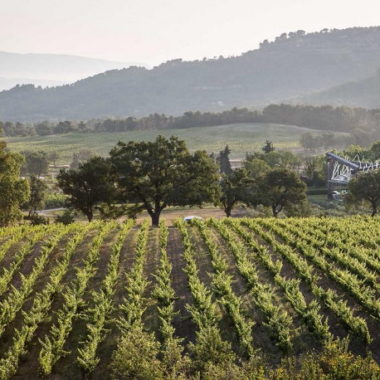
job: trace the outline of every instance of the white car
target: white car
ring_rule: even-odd
[[[342,202],[343,200],[342,193],[341,193],[338,191],[333,191],[332,194],[333,199],[337,201]]]
[[[191,221],[194,219],[203,220],[203,218],[198,216],[187,216],[182,219],[186,222],[190,222]]]

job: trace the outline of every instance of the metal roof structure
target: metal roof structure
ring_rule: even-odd
[[[338,184],[342,185],[346,184],[350,181],[353,176],[357,175],[358,172],[376,170],[380,168],[380,163],[376,161],[374,162],[362,162],[359,156],[355,157],[353,161],[346,157],[342,157],[331,152],[327,152],[326,155],[328,163],[328,197],[332,199],[332,188],[333,184]]]

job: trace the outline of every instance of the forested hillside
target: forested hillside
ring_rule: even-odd
[[[282,35],[272,42],[264,41],[257,50],[250,51],[237,57],[206,59],[199,61],[185,62],[180,59],[167,62],[150,70],[143,68],[133,67],[126,69],[109,71],[70,85],[47,89],[34,88],[33,86],[22,86],[0,93],[0,119],[12,121],[33,121],[47,119],[86,119],[110,116],[143,116],[156,112],[177,115],[188,110],[211,111],[229,109],[235,106],[257,107],[315,91],[319,91],[350,81],[360,80],[375,74],[380,66],[380,26],[371,28],[354,28],[343,30],[326,30],[316,33],[307,34],[302,31]]]
[[[359,81],[354,81],[336,86],[329,89],[294,99],[293,102],[300,104],[324,105],[327,104],[336,106],[343,105],[356,107],[375,108],[379,108],[380,104],[380,71],[375,75]]]

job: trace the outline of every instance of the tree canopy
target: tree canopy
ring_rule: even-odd
[[[188,151],[185,142],[173,136],[168,140],[159,135],[154,142],[136,142],[132,141],[128,143],[119,142],[115,148],[110,152],[110,158],[118,187],[121,193],[123,202],[132,202],[148,212],[152,219],[152,225],[158,225],[161,211],[169,206],[200,206],[205,202],[218,202],[219,193],[218,182],[218,168],[210,157],[203,151],[196,151],[193,155]]]
[[[240,202],[247,202],[248,196],[249,188],[253,181],[249,176],[247,170],[243,168],[239,168],[232,171],[228,174],[222,174],[222,178],[220,182],[221,191],[220,202],[227,217],[230,217],[232,211],[236,205]]]
[[[372,216],[376,215],[377,212],[380,205],[380,170],[375,171],[371,171],[363,173],[359,173],[356,177],[352,178],[348,184],[348,194],[345,199],[346,203],[350,206],[357,205],[362,203],[369,204],[372,209]]]
[[[29,175],[34,175],[39,177],[48,173],[49,163],[50,160],[48,154],[44,151],[26,151],[22,152],[25,158],[25,163],[22,171]]]
[[[115,195],[114,190],[113,181],[111,177],[111,169],[109,163],[106,159],[99,157],[94,157],[86,162],[80,163],[78,169],[65,170],[61,169],[57,179],[59,186],[68,197],[66,202],[68,206],[80,211],[85,214],[90,222],[93,218],[95,209],[102,203],[111,203]]]
[[[0,220],[0,226],[5,226],[10,225],[18,221],[22,218],[22,214],[20,210],[21,205],[29,199],[29,185],[28,181],[20,178],[20,171],[24,161],[21,155],[9,152],[6,151],[6,144],[4,141],[0,141]]]
[[[30,191],[30,197],[28,201],[25,206],[29,211],[29,217],[39,209],[43,209],[45,205],[45,193],[48,187],[43,180],[40,179],[33,175],[29,177]]]
[[[265,174],[262,178],[258,186],[259,188],[259,194],[260,203],[271,208],[274,217],[277,217],[282,210],[290,207],[294,207],[295,204],[305,202],[306,200],[306,185],[301,180],[298,174],[292,171],[285,169],[275,169]]]
[[[217,162],[219,163],[220,167],[220,172],[228,175],[232,173],[232,170],[229,158],[231,151],[227,145],[224,150],[220,151],[219,155],[217,158]]]

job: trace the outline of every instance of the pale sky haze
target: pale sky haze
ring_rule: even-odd
[[[259,43],[265,39],[273,39],[282,33],[302,29],[308,32],[318,31],[324,28],[343,28],[357,26],[371,26],[380,25],[380,2],[375,0],[269,0],[263,1],[245,0],[0,0],[0,50],[18,53],[47,53],[79,55],[125,62],[141,62],[151,65],[155,65],[170,59],[179,58],[190,60],[206,57],[238,55],[243,52],[257,48]]]

